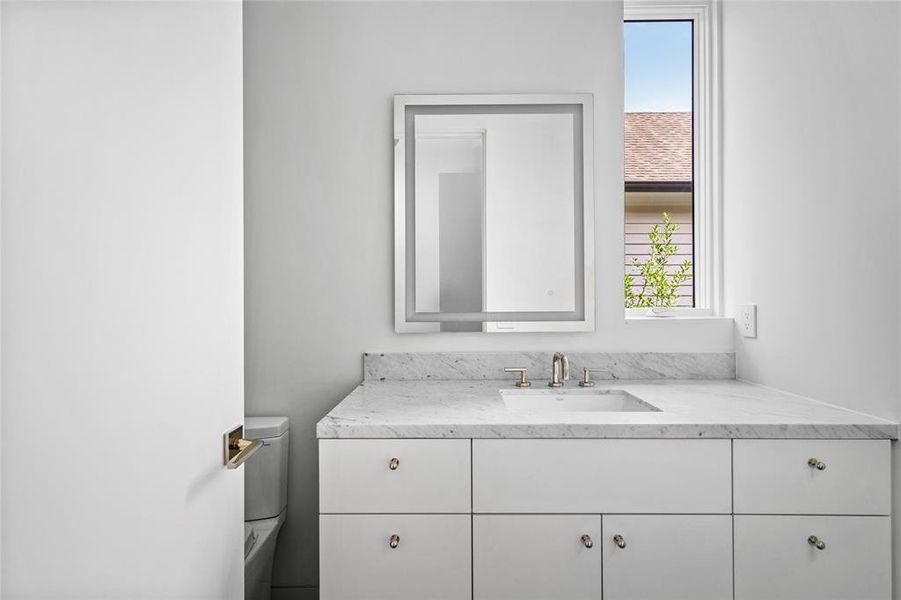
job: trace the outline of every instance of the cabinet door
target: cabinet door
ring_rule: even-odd
[[[849,600],[888,600],[891,596],[891,533],[889,517],[776,516],[738,516],[734,516],[735,545],[735,600]],[[815,541],[823,542],[822,549],[817,548]]]
[[[320,596],[322,600],[462,600],[471,598],[471,517],[467,515],[320,515]]]
[[[732,598],[732,517],[725,515],[604,515],[603,520],[603,539],[601,544],[604,566],[604,600],[724,600]]]
[[[601,600],[600,515],[473,515],[473,600]]]

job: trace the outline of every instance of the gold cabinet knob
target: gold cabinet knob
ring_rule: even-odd
[[[392,534],[389,539],[389,547],[393,549],[397,548],[399,544],[400,539],[399,535],[395,534]]]
[[[581,536],[581,542],[585,547],[589,549],[593,547],[593,541],[589,535],[585,534]]]
[[[826,469],[826,464],[823,462],[815,458],[809,458],[807,465],[813,468],[822,471]]]
[[[391,458],[389,462],[388,467],[390,470],[395,471],[398,469],[399,465],[399,459],[397,458]]]
[[[810,535],[807,540],[809,544],[815,546],[819,550],[824,550],[826,546],[824,542],[814,535]]]
[[[622,535],[618,534],[617,534],[613,536],[613,542],[620,548],[624,548],[626,547],[626,543]]]

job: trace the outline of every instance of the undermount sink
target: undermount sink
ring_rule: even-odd
[[[589,388],[565,389],[540,388],[538,389],[502,389],[500,392],[507,409],[514,411],[545,412],[660,412],[658,408],[623,390],[615,389],[593,389]]]

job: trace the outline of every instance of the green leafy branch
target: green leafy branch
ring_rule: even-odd
[[[679,224],[672,222],[669,214],[664,211],[662,227],[655,223],[648,234],[650,248],[646,260],[642,261],[635,257],[632,258],[632,263],[643,280],[636,293],[635,279],[627,272],[624,277],[625,308],[673,307],[678,298],[679,285],[691,280],[692,261],[686,259],[671,273],[666,272],[670,269],[669,259],[678,252],[678,247],[672,243],[673,234],[679,230]]]

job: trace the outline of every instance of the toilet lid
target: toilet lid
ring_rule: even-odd
[[[244,426],[244,435],[245,439],[261,439],[278,437],[284,434],[288,429],[289,417],[245,417]]]
[[[245,523],[244,532],[244,554],[245,560],[253,548],[257,540],[257,535],[253,528],[250,524]]]

